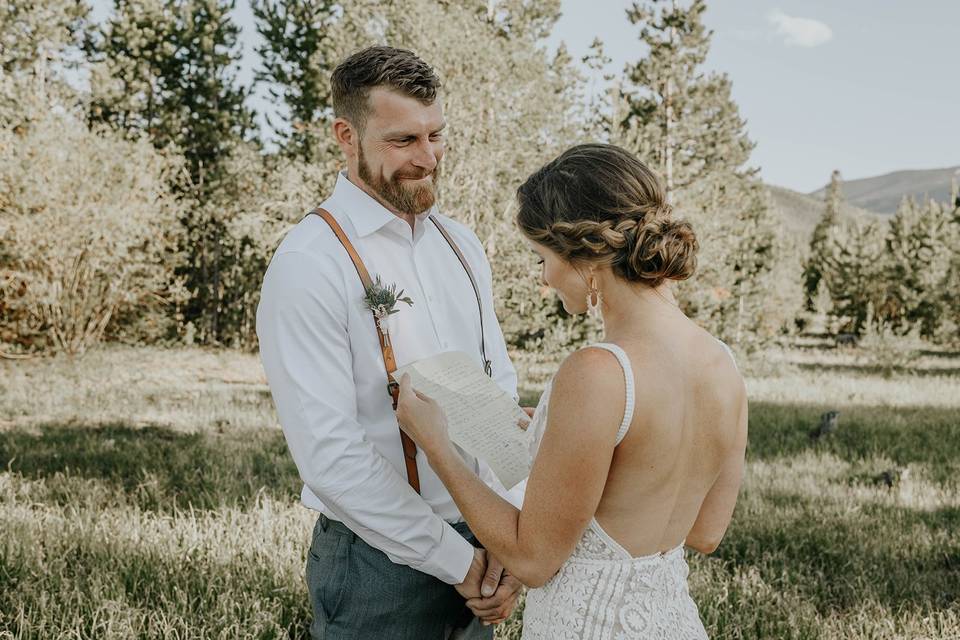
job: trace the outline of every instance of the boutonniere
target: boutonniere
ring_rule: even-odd
[[[377,325],[383,334],[386,344],[390,344],[388,327],[385,321],[389,316],[400,311],[396,307],[398,302],[403,302],[409,306],[413,306],[413,301],[408,297],[403,296],[404,290],[397,291],[397,285],[393,283],[387,286],[383,284],[379,275],[377,275],[375,281],[365,288],[365,294],[364,301],[367,307],[373,314]]]

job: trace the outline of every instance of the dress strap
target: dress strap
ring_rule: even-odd
[[[623,420],[618,430],[615,445],[619,445],[627,433],[631,424],[635,405],[635,386],[632,368],[628,357],[625,351],[617,345],[612,343],[596,343],[589,346],[605,349],[612,353],[617,359],[623,370],[626,388],[626,399],[625,410]]]
[[[724,349],[730,357],[733,362],[735,369],[739,370],[733,352],[727,344],[721,340],[717,338],[715,338],[720,344]]]

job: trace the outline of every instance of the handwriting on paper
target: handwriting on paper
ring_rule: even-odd
[[[436,400],[446,414],[451,440],[468,453],[485,461],[505,487],[509,489],[528,476],[531,465],[528,436],[517,424],[528,421],[527,416],[510,395],[498,386],[464,352],[447,352],[399,368],[394,375],[398,379],[405,373],[410,375],[414,389]]]

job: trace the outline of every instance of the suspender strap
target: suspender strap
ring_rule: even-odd
[[[432,214],[429,218],[433,223],[456,255],[463,267],[470,281],[476,297],[480,320],[481,342],[481,351],[484,364],[484,371],[488,376],[492,376],[492,369],[491,362],[487,357],[485,350],[485,335],[483,325],[483,311],[479,289],[472,270],[460,249],[448,232]]]
[[[319,208],[309,212],[321,217],[331,228],[349,255],[365,289],[369,288],[372,283],[370,276],[359,255],[333,216],[326,209]],[[393,374],[397,368],[392,346],[385,336],[379,325],[375,322],[376,328],[385,366],[388,384],[387,390],[392,399],[392,406],[396,411],[399,395],[399,385],[394,378]],[[416,457],[417,452],[415,442],[400,429],[400,434],[408,482],[413,489],[420,494],[420,485]]]

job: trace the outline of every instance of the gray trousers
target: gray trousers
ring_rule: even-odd
[[[482,625],[465,605],[464,600],[453,587],[434,577],[406,566],[393,563],[383,552],[368,545],[341,523],[330,520],[321,515],[315,526],[306,566],[306,580],[314,616],[310,631],[313,640],[493,640],[493,627]],[[464,522],[452,526],[474,546],[480,546]]]

